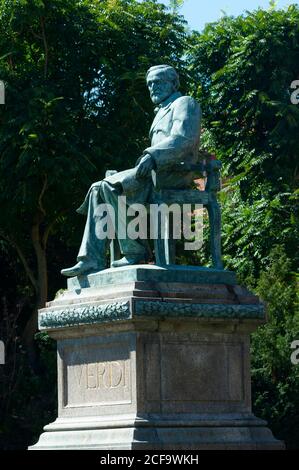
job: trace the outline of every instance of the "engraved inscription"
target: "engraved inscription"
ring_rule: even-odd
[[[80,386],[82,382],[82,378],[83,374],[86,376],[85,385],[87,389],[110,389],[114,388],[123,387],[126,385],[125,366],[124,362],[121,363],[117,361],[113,362],[94,363],[81,366],[82,370],[80,375],[79,384]],[[83,373],[83,368],[85,370]]]
[[[87,389],[113,389],[126,386],[126,370],[124,362],[114,361],[115,362],[91,363],[75,367],[78,384],[81,388],[81,385]]]
[[[64,391],[63,406],[69,408],[81,407],[130,405],[132,401],[131,376],[131,351],[133,347],[129,342],[121,341],[110,342],[97,339],[92,340],[84,339],[78,352],[78,348],[68,347],[63,349],[60,354],[62,358],[64,381]]]

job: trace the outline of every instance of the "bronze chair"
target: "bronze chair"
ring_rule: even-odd
[[[158,204],[163,204],[170,205],[174,203],[181,204],[200,204],[207,208],[209,218],[210,232],[210,247],[213,266],[216,269],[223,269],[223,265],[221,255],[221,213],[219,204],[217,198],[217,193],[220,189],[220,176],[221,162],[211,158],[211,155],[205,152],[201,152],[201,158],[205,157],[205,161],[197,164],[191,164],[183,162],[172,168],[172,171],[178,171],[178,175],[184,172],[193,172],[195,176],[206,177],[205,190],[191,189],[159,189],[159,185],[155,180],[151,203]],[[163,225],[161,222],[161,215],[158,210],[157,233],[157,237],[154,241],[154,248],[156,264],[160,266],[175,265],[175,246],[176,240],[171,237],[172,230],[171,223],[171,217],[165,217]],[[121,256],[117,239],[113,239],[110,244],[110,263]]]
[[[185,171],[194,173],[194,176],[202,176],[206,175],[206,184],[204,190],[192,189],[154,189],[153,199],[156,204],[164,204],[169,205],[174,203],[183,204],[200,204],[207,208],[209,217],[210,233],[210,245],[213,267],[216,269],[223,269],[221,254],[221,213],[219,204],[217,200],[217,193],[220,189],[220,174],[221,162],[218,160],[213,160],[210,155],[206,155],[206,163],[190,164],[182,162],[177,169],[181,173]],[[160,266],[175,264],[175,240],[168,235],[172,233],[171,221],[169,216],[161,225],[161,218],[158,211],[158,238],[154,241],[156,264]]]

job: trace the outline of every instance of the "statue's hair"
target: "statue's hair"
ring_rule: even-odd
[[[149,68],[146,74],[146,80],[150,72],[156,71],[160,71],[164,73],[163,74],[166,80],[169,80],[174,82],[175,89],[178,90],[180,85],[179,78],[179,76],[174,67],[167,65],[163,64],[161,65],[153,66]]]

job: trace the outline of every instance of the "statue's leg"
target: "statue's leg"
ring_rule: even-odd
[[[207,207],[208,212],[209,216],[210,232],[210,240],[211,252],[212,260],[214,268],[219,269],[223,269],[223,266],[221,252],[221,213],[219,204],[216,197],[212,197]]]
[[[98,200],[99,185],[95,185],[90,188],[83,204],[79,209],[79,213],[87,213],[87,217],[82,240],[77,259],[77,264],[70,268],[61,269],[61,274],[70,277],[84,275],[102,270],[106,268],[106,255],[105,257],[107,238],[99,238],[97,229],[101,218],[98,214],[99,198]]]
[[[79,261],[91,260],[95,260],[99,266],[105,266],[105,255],[107,239],[102,239],[97,236],[98,232],[97,227],[101,222],[101,217],[98,215],[97,210],[99,203],[103,202],[100,197],[99,192],[100,185],[98,186],[93,186],[89,193],[87,218],[86,222],[83,236],[77,259]]]
[[[114,228],[118,241],[121,253],[125,256],[140,258],[145,257],[146,251],[144,244],[143,244],[137,240],[134,240],[127,237],[127,226],[128,222],[127,213],[127,206],[119,204],[119,198],[122,194],[121,186],[120,188],[106,181],[102,181],[100,188],[100,193],[101,199],[105,201],[105,203],[109,204],[113,207],[115,215],[115,224]]]

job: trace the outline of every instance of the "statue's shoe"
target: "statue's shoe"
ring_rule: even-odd
[[[125,256],[119,260],[112,262],[111,266],[115,268],[117,267],[121,267],[131,265],[135,265],[145,261],[145,257],[143,253],[142,255],[129,256]]]
[[[86,261],[80,260],[77,264],[70,268],[63,269],[61,270],[61,274],[68,277],[73,277],[81,275],[85,275],[91,273],[100,271],[106,268],[103,266],[99,266],[96,262],[92,261]]]

